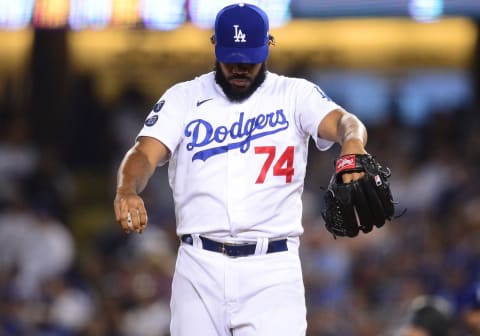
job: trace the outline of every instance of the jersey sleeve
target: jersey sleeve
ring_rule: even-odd
[[[172,153],[181,140],[183,133],[183,126],[186,114],[188,110],[188,94],[184,86],[177,84],[166,91],[156,103],[146,118],[142,128],[138,134],[137,138],[145,136],[152,137],[162,142]],[[160,163],[164,164],[165,162]]]
[[[318,137],[318,127],[320,123],[327,114],[333,110],[341,107],[330,98],[315,84],[305,80],[302,80],[299,91],[300,93],[297,99],[297,106],[296,108],[299,114],[298,116],[302,131],[308,134],[313,138],[318,149],[323,151],[329,149],[335,142]]]

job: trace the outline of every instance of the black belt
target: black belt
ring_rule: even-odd
[[[255,254],[256,243],[244,243],[240,244],[230,243],[224,243],[212,240],[205,237],[200,236],[202,243],[202,248],[209,251],[218,252],[226,255],[232,257],[236,257],[247,256]],[[287,239],[281,239],[269,241],[267,251],[266,253],[272,253],[284,251],[288,251]],[[193,238],[190,234],[186,234],[181,236],[181,241],[188,244],[193,245]]]

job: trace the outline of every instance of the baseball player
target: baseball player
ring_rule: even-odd
[[[395,332],[394,336],[447,336],[458,335],[454,328],[454,321],[453,308],[450,302],[439,296],[427,296],[422,295],[415,298],[412,302],[408,310],[407,320],[404,326],[397,332]]]
[[[180,243],[172,286],[170,335],[237,335],[306,335],[306,309],[301,267],[298,251],[301,232],[302,194],[306,169],[308,141],[312,138],[319,150],[326,150],[336,142],[340,144],[342,154],[365,154],[367,132],[361,121],[337,105],[316,85],[306,80],[282,76],[266,70],[266,62],[274,39],[269,33],[269,21],[265,12],[257,6],[241,3],[225,7],[216,15],[214,36],[210,39],[214,45],[216,61],[214,71],[171,87],[163,94],[147,117],[134,145],[126,154],[118,170],[118,182],[114,206],[116,219],[126,233],[144,231],[147,225],[147,213],[140,195],[157,167],[168,162],[169,181],[173,194],[177,224],[176,229]],[[358,179],[363,173],[347,173],[342,176],[345,182]]]

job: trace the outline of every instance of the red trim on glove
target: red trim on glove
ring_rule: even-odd
[[[336,160],[336,174],[337,174],[343,171],[349,170],[353,170],[357,167],[356,164],[356,155],[354,154],[348,154],[342,156]]]

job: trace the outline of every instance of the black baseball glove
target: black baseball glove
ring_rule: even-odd
[[[370,154],[351,154],[342,156],[335,161],[335,171],[324,196],[325,208],[322,214],[327,229],[334,237],[339,236],[356,237],[360,230],[365,233],[370,232],[374,226],[379,228],[383,226],[386,220],[391,220],[394,215],[394,204],[388,180],[391,174],[390,168],[382,167]],[[364,172],[364,176],[357,180],[349,183],[343,183],[342,178],[343,173]]]

